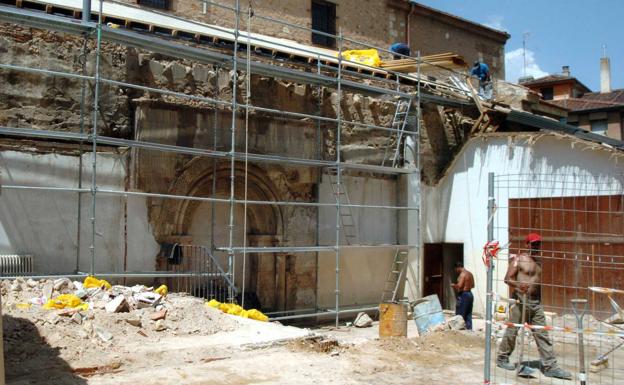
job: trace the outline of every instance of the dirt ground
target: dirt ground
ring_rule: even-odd
[[[378,339],[378,322],[369,328],[341,327],[321,327],[310,329],[257,321],[226,314],[206,306],[204,300],[180,294],[169,294],[159,308],[142,308],[123,313],[110,313],[98,308],[82,311],[80,320],[35,306],[24,306],[26,299],[39,291],[41,285],[13,292],[3,284],[3,322],[7,383],[11,385],[42,384],[207,384],[241,385],[246,384],[427,384],[483,384],[484,321],[475,319],[475,332],[445,330],[418,337],[414,321],[408,322],[408,338]],[[579,382],[555,380],[538,375],[534,380],[517,379],[513,373],[493,367],[495,384],[571,384]],[[590,376],[590,383],[609,384],[624,383],[618,365],[622,358],[620,352],[610,361],[611,367],[600,374]],[[562,340],[555,343],[557,353],[563,366],[574,373],[577,360],[576,345]],[[588,346],[590,357],[605,349],[607,345]],[[154,313],[167,309],[165,320],[153,321]],[[534,343],[526,359],[538,359]]]

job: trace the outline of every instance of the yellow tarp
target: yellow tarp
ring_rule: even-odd
[[[245,310],[240,306],[236,304],[232,303],[221,303],[218,301],[213,299],[207,302],[206,301],[206,306],[218,309],[227,314],[235,315],[240,317],[252,319],[264,322],[268,322],[268,317],[261,312],[255,309]]]
[[[342,54],[343,59],[363,64],[368,66],[377,67],[381,67],[381,59],[376,49],[368,49],[366,50],[353,50],[343,51]]]
[[[101,280],[96,278],[92,276],[86,277],[83,284],[84,288],[98,288],[105,287],[109,291],[112,287],[109,282],[105,280]]]
[[[49,310],[57,309],[74,308],[78,308],[82,310],[88,310],[89,306],[87,303],[83,303],[80,298],[72,294],[62,294],[52,299],[48,300],[43,306],[44,309]]]
[[[161,285],[161,286],[154,290],[154,292],[162,296],[166,296],[168,293],[168,287],[165,285]]]

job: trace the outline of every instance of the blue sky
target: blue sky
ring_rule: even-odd
[[[517,82],[517,77],[522,75],[523,62],[522,55],[522,37],[525,32],[529,33],[527,40],[527,57],[529,74],[540,75],[547,73],[560,73],[562,65],[570,65],[572,74],[594,91],[599,91],[599,61],[602,54],[602,46],[606,45],[607,54],[611,59],[611,89],[624,88],[624,0],[448,0],[416,0],[422,4],[448,12],[476,22],[507,31],[511,36],[506,45],[506,64],[507,80]]]

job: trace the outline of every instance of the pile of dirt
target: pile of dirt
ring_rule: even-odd
[[[206,335],[238,329],[240,325],[237,319],[205,305],[205,300],[180,293],[171,293],[164,296],[156,304],[141,307],[129,305],[119,311],[107,311],[104,307],[107,303],[86,295],[81,308],[55,309],[46,310],[43,303],[47,295],[54,299],[63,294],[75,293],[81,282],[75,282],[70,285],[48,280],[20,280],[16,281],[3,281],[1,287],[3,311],[4,348],[9,378],[16,378],[41,369],[41,362],[54,362],[55,357],[61,358],[57,362],[71,362],[75,368],[102,364],[106,360],[106,367],[115,368],[116,350],[129,349],[135,346],[173,336]],[[114,286],[109,290],[101,289],[110,296],[109,303],[123,294],[113,295],[114,291],[127,293],[132,288]],[[141,293],[153,294],[152,288],[144,288]]]
[[[309,352],[330,354],[333,353],[338,353],[343,350],[348,348],[348,346],[339,344],[338,340],[323,337],[321,336],[313,336],[313,337],[297,339],[289,342],[287,346],[291,351],[298,352]]]

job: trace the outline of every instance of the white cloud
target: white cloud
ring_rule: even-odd
[[[487,21],[483,24],[486,26],[497,30],[504,31],[505,31],[505,28],[503,24],[504,18],[502,15],[490,15],[487,17]]]
[[[517,82],[519,78],[524,76],[524,70],[523,49],[519,48],[505,54],[505,64],[506,80],[510,82]],[[549,74],[541,69],[535,58],[535,54],[533,51],[526,49],[526,76],[532,76],[535,78],[543,77]]]

